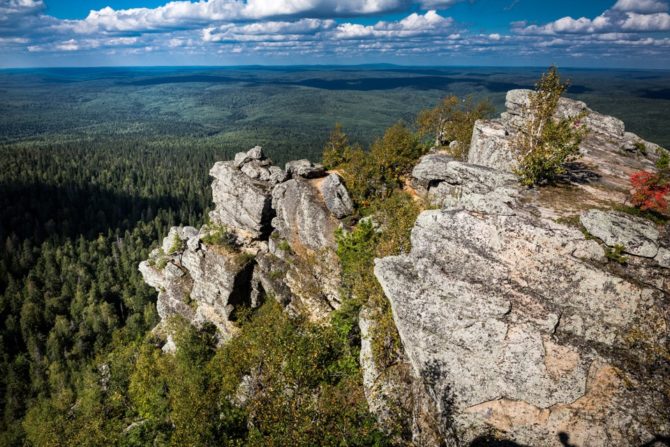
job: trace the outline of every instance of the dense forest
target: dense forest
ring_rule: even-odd
[[[133,145],[114,145],[106,150],[79,144],[48,147],[15,146],[2,148],[0,191],[0,237],[2,244],[0,263],[0,307],[1,333],[0,394],[2,413],[2,445],[20,445],[24,435],[20,422],[29,407],[39,412],[43,402],[51,396],[58,396],[64,406],[82,389],[91,389],[85,382],[105,357],[142,339],[156,323],[155,292],[144,284],[137,269],[138,263],[146,257],[152,244],[164,235],[169,227],[179,222],[199,223],[210,202],[207,175],[193,176],[192,171],[205,172],[215,158],[227,155],[202,151],[194,154],[167,148],[151,149]]]

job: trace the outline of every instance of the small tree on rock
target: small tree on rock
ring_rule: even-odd
[[[417,126],[422,136],[435,136],[435,146],[446,148],[450,155],[459,160],[467,160],[474,125],[477,120],[488,118],[493,114],[494,109],[492,103],[487,100],[476,102],[470,97],[461,99],[454,95],[445,98],[433,109],[424,110],[417,116]],[[454,142],[458,143],[450,146]]]
[[[515,143],[518,164],[515,172],[519,177],[522,184],[529,186],[538,185],[552,182],[560,175],[566,173],[565,164],[580,158],[579,146],[588,131],[582,123],[585,113],[573,117],[559,118],[555,116],[556,111],[561,97],[570,84],[562,81],[556,67],[552,66],[541,78],[536,85],[536,90],[529,95],[529,100],[526,109],[526,122],[524,126],[518,133]]]

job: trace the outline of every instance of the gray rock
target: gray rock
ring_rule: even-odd
[[[167,255],[160,252],[153,252],[150,261],[141,262],[139,269],[146,283],[158,290],[157,309],[162,322],[174,315],[179,315],[198,328],[205,322],[213,323],[217,327],[220,340],[228,340],[234,331],[234,324],[230,322],[230,314],[237,306],[251,306],[251,280],[254,264],[247,261],[242,254],[225,247],[205,246],[196,234],[185,243],[182,251]],[[169,233],[176,236],[193,234],[193,229],[173,227]],[[163,269],[158,267],[164,263]]]
[[[621,212],[607,212],[599,210],[589,210],[581,215],[580,220],[582,224],[589,233],[600,239],[610,247],[623,246],[625,253],[648,258],[653,258],[659,253],[658,244],[659,232],[653,223]]]
[[[212,185],[213,197],[216,208],[210,213],[210,217],[213,222],[227,227],[251,238],[259,238],[269,233],[272,214],[270,186],[267,182],[255,181],[234,167],[231,162],[217,162],[209,173],[215,178]]]
[[[181,236],[181,229],[178,227],[172,227],[169,231],[167,236],[163,240],[161,246],[162,251],[166,254],[172,254],[175,252],[180,252],[182,249],[184,244],[183,243],[184,240]]]
[[[470,149],[468,155],[468,163],[478,165],[484,166],[508,172],[512,172],[516,164],[516,158],[513,149],[513,140],[505,126],[498,120],[480,120],[475,123]]]
[[[305,159],[287,162],[285,169],[288,175],[293,178],[300,177],[311,179],[325,176],[326,172],[322,164],[315,164]]]
[[[261,166],[257,163],[248,162],[243,165],[240,169],[245,175],[251,179],[256,180],[266,180],[269,176],[269,172],[267,168]]]
[[[299,178],[289,180],[276,186],[272,193],[272,206],[277,214],[272,222],[273,226],[285,240],[288,240],[291,246],[301,245],[313,250],[318,250],[328,247],[335,248],[334,231],[340,224],[331,214],[320,196],[318,191],[305,180]]]
[[[240,152],[235,155],[234,164],[235,168],[241,168],[245,164],[251,161],[256,160],[265,160],[266,158],[261,147],[257,146],[246,152]]]
[[[662,291],[641,281],[622,278],[603,266],[604,251],[596,241],[587,239],[578,229],[558,224],[551,218],[544,218],[510,174],[453,160],[435,155],[425,158],[415,170],[415,181],[427,186],[434,195],[443,190],[449,193],[446,208],[421,213],[412,232],[412,248],[410,254],[377,259],[374,272],[391,304],[393,315],[415,378],[424,385],[439,415],[451,421],[451,431],[443,434],[448,445],[455,435],[464,445],[492,431],[523,445],[559,445],[558,431],[568,432],[575,445],[630,445],[669,425],[656,413],[663,404],[653,398],[653,387],[639,384],[630,390],[614,372],[622,358],[630,331],[654,331],[652,322],[662,318]],[[651,239],[657,237],[646,228],[642,232]],[[595,443],[592,439],[607,439],[609,444]],[[607,417],[599,411],[603,406],[608,408]]]
[[[602,346],[619,347],[640,316],[653,313],[648,306],[657,292],[613,275],[575,257],[573,253],[587,250],[589,243],[579,231],[537,218],[520,210],[509,217],[463,210],[443,210],[422,212],[412,233],[412,251],[407,255],[376,260],[375,274],[391,303],[395,322],[416,376],[423,377],[441,413],[450,412],[461,440],[468,442],[493,428],[503,430],[509,439],[526,445],[546,445],[547,439],[558,439],[557,434],[544,418],[549,417],[577,439],[591,430],[617,433],[617,446],[644,436],[644,430],[631,434],[622,433],[618,425],[634,415],[642,420],[652,414],[640,396],[621,398],[622,382],[607,396],[608,416],[604,418],[574,406],[576,402],[596,399],[598,386],[591,378],[610,370],[616,362]],[[502,419],[512,421],[510,425],[498,424]]]
[[[628,187],[628,179],[631,173],[637,170],[652,169],[656,158],[655,149],[632,155],[626,148],[636,142],[641,142],[651,149],[657,147],[632,134],[625,131],[624,123],[616,118],[600,114],[589,109],[585,103],[565,98],[560,99],[555,116],[559,118],[577,116],[582,113],[586,113],[581,123],[590,130],[580,145],[582,170],[587,169],[586,175],[580,182],[597,180],[622,190]],[[529,103],[529,90],[513,90],[507,93],[506,110],[499,119],[478,121],[475,125],[467,162],[509,172],[513,172],[517,164],[517,156],[514,145],[517,139],[519,130],[524,128],[529,118],[527,107]]]
[[[344,184],[339,175],[333,173],[326,178],[321,185],[320,189],[326,205],[332,214],[339,219],[343,218],[352,214],[354,210],[354,205]]]
[[[503,214],[512,214],[510,206],[515,201],[518,194],[516,177],[510,174],[489,168],[456,161],[445,154],[430,154],[423,157],[412,173],[414,184],[426,193],[433,204],[448,208],[475,209],[484,212]]]
[[[286,171],[276,166],[270,166],[268,169],[269,173],[269,177],[268,181],[273,185],[283,182],[287,179],[287,175]]]
[[[422,157],[417,165],[413,168],[412,177],[416,186],[423,188],[427,190],[430,186],[443,181],[447,181],[449,169],[449,164],[454,161],[454,158],[444,153],[436,153],[434,154],[429,154]]]
[[[289,180],[276,186],[273,191],[273,207],[277,213],[272,222],[278,238],[289,244],[290,252],[278,254],[282,258],[290,258],[290,267],[286,271],[284,282],[314,320],[323,320],[330,311],[339,307],[340,303],[339,295],[341,271],[338,258],[335,252],[336,244],[334,234],[340,223],[327,208],[319,192],[308,180],[299,178]]]
[[[670,268],[670,250],[662,247],[659,250],[657,255],[655,259],[658,264],[662,267],[665,268]]]
[[[197,229],[191,226],[186,226],[181,228],[180,233],[180,237],[182,240],[186,240],[197,236],[199,232]]]

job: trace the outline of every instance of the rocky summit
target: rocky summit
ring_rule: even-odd
[[[569,166],[559,185],[530,189],[520,186],[514,173],[515,161],[511,149],[525,119],[529,91],[513,90],[507,95],[507,110],[499,119],[476,122],[467,163],[436,150],[423,157],[414,169],[406,188],[432,205],[420,214],[411,233],[412,249],[407,253],[375,260],[374,273],[390,303],[411,379],[403,386],[385,378],[383,363],[374,357],[367,334],[375,324],[364,309],[359,318],[362,336],[361,363],[369,408],[382,420],[388,417],[390,400],[413,401],[412,437],[416,445],[471,445],[584,446],[650,445],[670,434],[668,343],[670,315],[670,226],[625,213],[629,176],[634,171],[653,168],[658,147],[626,131],[622,121],[593,112],[583,103],[562,98],[556,113],[561,117],[582,115],[589,132],[581,144],[582,158]],[[353,224],[354,206],[342,177],[304,159],[288,163],[284,169],[274,166],[258,146],[212,168],[214,208],[204,228],[175,227],[140,269],[147,283],[159,290],[158,307],[163,323],[155,330],[166,335],[165,351],[176,349],[169,337],[168,319],[177,314],[196,325],[214,323],[222,343],[235,335],[237,309],[256,306],[267,298],[279,301],[287,312],[321,322],[339,306],[342,269],[337,256],[336,230]]]
[[[497,120],[476,123],[468,164],[439,153],[426,155],[413,172],[413,182],[441,209],[422,212],[412,232],[412,251],[404,255],[376,260],[375,273],[391,303],[395,321],[415,376],[420,378],[443,418],[446,444],[468,443],[489,435],[527,445],[576,445],[580,446],[641,445],[670,430],[667,399],[660,388],[667,385],[667,365],[647,364],[643,358],[653,351],[667,349],[670,276],[666,261],[670,229],[628,214],[611,210],[614,200],[627,194],[628,175],[634,170],[652,167],[656,146],[624,131],[623,122],[589,111],[583,103],[562,99],[557,113],[572,116],[587,110],[588,137],[582,143],[583,160],[569,171],[564,185],[531,190],[520,187],[511,173],[515,161],[510,151],[528,91],[511,91],[507,98],[508,111]],[[649,148],[643,152],[632,151],[630,147]]]

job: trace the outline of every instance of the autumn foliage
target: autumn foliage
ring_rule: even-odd
[[[668,197],[670,194],[670,182],[664,180],[660,174],[646,171],[639,171],[632,174],[630,179],[633,190],[632,199],[633,205],[643,210],[648,210],[664,214],[668,213]]]
[[[632,188],[632,202],[634,206],[646,211],[651,211],[662,214],[670,214],[669,200],[670,194],[670,170],[668,166],[668,157],[667,153],[663,153],[657,165],[658,172],[640,171],[636,172],[631,175],[630,180]]]

